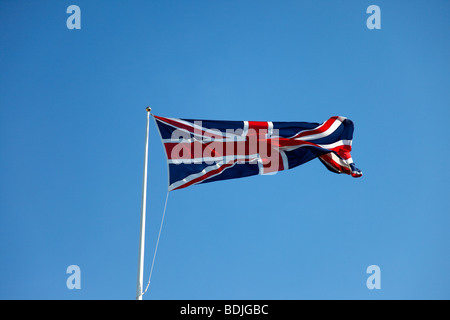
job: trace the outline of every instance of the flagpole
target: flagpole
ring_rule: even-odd
[[[149,119],[151,111],[150,107],[146,107],[147,115],[146,136],[145,149],[144,162],[143,185],[142,201],[141,214],[140,237],[139,244],[139,255],[138,268],[137,283],[136,300],[142,300],[143,284],[144,258],[145,231],[146,209],[147,183],[147,177],[148,155],[149,126]]]

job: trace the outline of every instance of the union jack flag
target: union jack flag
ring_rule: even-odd
[[[338,116],[332,117],[323,123],[295,122],[224,121],[200,120],[169,118],[154,116],[166,151],[169,175],[169,191],[183,188],[197,184],[261,174],[273,174],[279,171],[291,169],[317,157],[331,172],[348,174],[354,177],[362,177],[362,172],[356,168],[350,155],[354,126],[352,121],[344,117]]]

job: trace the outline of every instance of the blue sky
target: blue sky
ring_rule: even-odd
[[[352,157],[365,175],[359,179],[331,173],[317,160],[273,176],[259,176],[200,185],[171,192],[150,288],[143,299],[450,299],[449,205],[448,128],[450,93],[450,3],[446,1],[250,1],[24,1],[0,0],[0,199],[0,299],[135,299],[146,113],[145,106],[151,105],[155,115],[195,119],[321,122],[337,114],[355,121]],[[167,171],[164,152],[153,122],[150,131],[146,248],[144,281],[147,281],[167,189]],[[81,30],[66,29],[67,7],[73,3],[81,8]],[[366,8],[373,3],[381,8],[381,30],[368,30]],[[366,267],[377,264],[381,271],[381,290],[368,290]],[[68,290],[66,268],[77,264],[81,270],[81,289]]]

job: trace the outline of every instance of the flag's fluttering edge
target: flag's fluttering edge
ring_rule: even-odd
[[[183,188],[196,184],[243,177],[261,174],[273,174],[279,171],[290,169],[317,158],[332,172],[348,174],[354,177],[362,177],[362,172],[356,168],[350,155],[354,126],[352,121],[344,117],[335,116],[322,123],[294,122],[223,121],[194,120],[167,118],[154,116],[164,145],[167,158],[169,174],[169,191]]]

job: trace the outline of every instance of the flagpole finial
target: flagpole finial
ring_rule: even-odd
[[[151,112],[151,108],[148,106],[146,109],[147,112]]]

